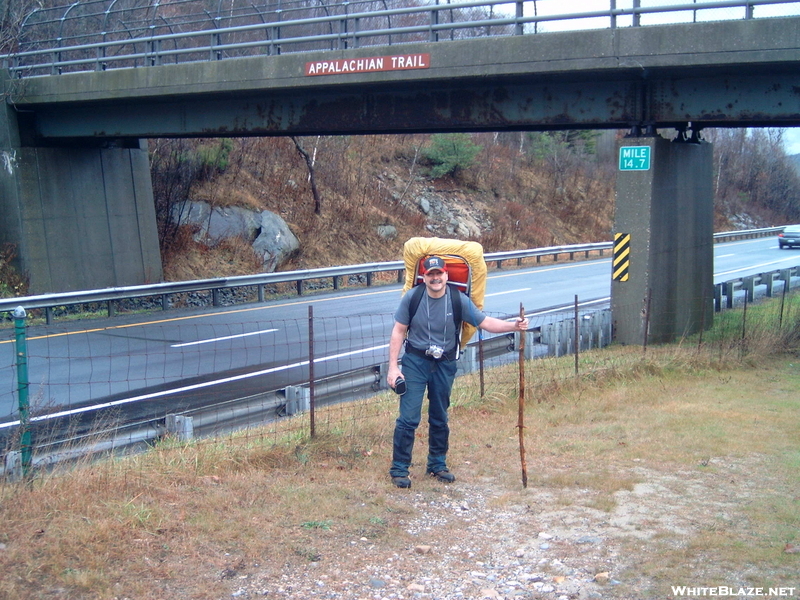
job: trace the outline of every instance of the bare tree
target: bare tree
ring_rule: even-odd
[[[292,141],[293,141],[298,152],[304,158],[309,174],[309,180],[314,200],[314,213],[318,215],[321,214],[321,198],[316,184],[316,180],[314,163],[314,159],[303,147],[300,142],[295,136],[291,136]]]

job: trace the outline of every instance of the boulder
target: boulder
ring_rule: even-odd
[[[251,243],[254,250],[263,259],[263,268],[265,272],[272,272],[291,254],[300,247],[299,241],[280,216],[270,211],[254,211],[239,207],[211,207],[208,203],[190,201],[173,207],[172,216],[173,222],[196,226],[198,230],[194,237],[195,241],[211,244],[215,244],[226,238],[239,237]]]
[[[259,233],[252,244],[255,251],[263,258],[264,270],[271,273],[290,255],[300,247],[300,243],[296,236],[292,233],[285,221],[278,215],[269,211],[262,211],[260,214],[261,220]]]

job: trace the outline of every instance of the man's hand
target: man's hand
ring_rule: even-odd
[[[387,382],[390,388],[394,389],[396,380],[399,378],[404,378],[401,370],[398,365],[394,365],[390,364],[387,375]]]

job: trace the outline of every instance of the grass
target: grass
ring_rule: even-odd
[[[646,349],[615,347],[582,355],[581,378],[572,375],[573,357],[531,362],[526,367],[525,435],[528,487],[522,488],[517,428],[516,364],[492,372],[485,399],[478,398],[474,375],[460,379],[456,386],[451,414],[452,439],[449,463],[460,479],[448,492],[458,498],[459,484],[490,489],[493,508],[528,506],[537,523],[581,513],[634,533],[617,539],[616,586],[604,589],[605,598],[665,597],[670,585],[709,585],[790,586],[797,583],[800,555],[782,551],[800,540],[800,460],[798,298],[793,297],[780,330],[766,324],[775,317],[775,301],[747,313],[757,323],[746,340],[707,331],[703,339]],[[31,483],[3,484],[0,490],[0,597],[12,600],[47,598],[219,598],[231,595],[241,575],[257,571],[277,579],[285,566],[334,563],[353,540],[369,539],[371,555],[396,556],[415,542],[402,525],[422,509],[389,485],[387,474],[396,401],[387,392],[369,401],[339,406],[317,415],[318,436],[311,440],[297,432],[295,420],[281,421],[270,434],[240,433],[223,439],[182,442],[168,438],[143,454],[82,465],[57,475],[41,473]],[[441,486],[422,477],[425,427],[420,428],[413,492],[437,499]],[[742,328],[723,322],[728,331]]]

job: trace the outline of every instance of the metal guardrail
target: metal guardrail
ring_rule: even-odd
[[[312,280],[333,279],[333,289],[339,289],[339,279],[346,276],[366,275],[366,286],[372,286],[374,273],[397,272],[397,283],[402,282],[405,265],[403,261],[389,261],[313,269],[259,274],[212,279],[162,283],[40,295],[16,298],[0,299],[0,312],[11,311],[20,306],[27,310],[34,309],[46,309],[52,320],[52,309],[59,306],[90,303],[108,303],[108,315],[113,316],[116,312],[114,304],[122,300],[147,297],[161,297],[163,310],[169,308],[169,296],[193,292],[211,291],[214,306],[219,305],[220,292],[226,289],[248,287],[257,287],[259,301],[264,301],[264,286],[295,282],[298,295],[304,294],[304,282]],[[553,256],[556,260],[559,255],[568,254],[572,260],[576,254],[583,253],[587,258],[593,250],[601,254],[611,248],[611,241],[585,244],[558,246],[516,251],[488,253],[484,257],[487,263],[494,262],[499,268],[505,261],[516,260],[519,265],[523,259]]]
[[[688,22],[706,19],[708,14],[713,20],[755,18],[757,7],[786,4],[797,4],[797,0],[735,0],[699,1],[643,7],[640,0],[632,0],[630,7],[617,7],[617,0],[609,0],[609,9],[555,14],[542,14],[550,5],[563,12],[563,4],[551,3],[545,7],[530,0],[486,0],[441,4],[437,3],[390,8],[384,0],[345,1],[315,6],[304,3],[279,2],[273,11],[251,6],[214,14],[193,6],[190,0],[179,3],[187,7],[182,15],[177,9],[169,16],[159,13],[159,3],[138,16],[136,10],[115,8],[113,0],[80,0],[61,8],[63,14],[49,16],[41,9],[32,12],[23,22],[19,52],[0,57],[16,78],[32,75],[56,75],[66,72],[161,65],[167,62],[211,61],[249,55],[272,55],[290,52],[337,50],[375,45],[391,45],[482,37],[531,34],[546,29],[549,22],[603,19],[603,27],[616,28],[620,19],[635,27],[643,25],[642,18],[651,15],[686,13],[670,22]],[[98,23],[98,30],[86,32],[79,25],[82,7],[88,21]],[[38,27],[42,28],[45,39],[25,39]],[[742,9],[732,16],[720,15],[719,9]],[[502,5],[509,14],[495,9]]]
[[[400,261],[366,263],[355,265],[259,274],[212,279],[162,283],[40,295],[24,297],[0,299],[0,312],[11,312],[19,306],[27,310],[44,308],[48,325],[53,321],[53,308],[61,306],[94,303],[106,303],[109,317],[116,315],[116,303],[125,300],[152,297],[161,297],[160,307],[165,310],[170,308],[169,298],[174,295],[195,292],[211,291],[213,306],[220,306],[220,291],[233,288],[256,287],[258,302],[264,302],[264,286],[295,282],[298,296],[304,294],[304,282],[312,280],[333,279],[333,289],[339,289],[339,278],[366,274],[366,286],[372,286],[374,273],[397,272],[397,283],[402,282],[405,265]],[[568,255],[571,261],[580,253],[587,259],[593,251],[600,256],[612,249],[612,242],[596,242],[586,244],[564,245],[513,251],[487,253],[483,256],[487,264],[494,263],[497,268],[502,268],[503,263],[514,260],[519,267],[524,260],[534,258],[539,262],[542,257],[551,256],[555,262],[560,255]],[[726,232],[714,234],[715,242],[774,235],[782,231],[783,227],[766,228]]]

